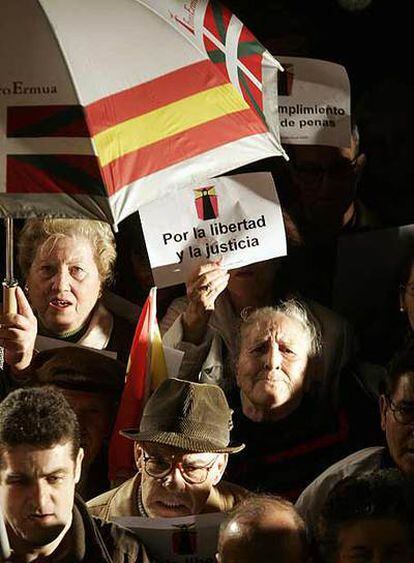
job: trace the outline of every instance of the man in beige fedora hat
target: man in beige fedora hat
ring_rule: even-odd
[[[245,445],[229,446],[232,423],[232,413],[222,390],[214,385],[193,383],[176,379],[166,379],[146,403],[139,429],[128,429],[121,432],[124,436],[135,441],[135,456],[138,474],[120,486],[89,501],[88,506],[92,514],[106,520],[124,516],[173,517],[231,510],[247,493],[246,489],[221,480],[226,467],[229,453],[238,453]]]

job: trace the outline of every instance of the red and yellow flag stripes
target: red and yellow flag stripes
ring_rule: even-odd
[[[135,151],[162,140],[229,114],[240,111],[249,107],[237,92],[231,83],[229,83],[200,92],[120,123],[101,132],[94,136],[95,145],[102,168],[125,154]]]
[[[266,132],[266,128],[237,91],[215,68],[210,61],[202,61],[177,70],[143,84],[102,99],[86,107],[86,116],[109,193],[113,193],[133,181],[191,157],[244,137]]]
[[[118,431],[139,427],[145,403],[150,393],[162,383],[168,376],[161,337],[156,316],[156,288],[152,288],[142,310],[136,329],[129,357],[126,382],[118,410],[117,416],[109,446],[109,472],[111,481],[115,481],[121,477],[129,477],[135,473],[133,442],[121,435]]]

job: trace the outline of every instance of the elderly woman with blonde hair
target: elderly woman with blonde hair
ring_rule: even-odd
[[[25,223],[19,238],[18,259],[22,275],[25,281],[24,292],[18,287],[17,293],[18,311],[17,315],[4,315],[0,329],[0,337],[3,341],[6,361],[14,371],[24,370],[30,363],[36,334],[97,349],[106,349],[117,353],[118,359],[126,362],[133,333],[133,326],[107,309],[101,299],[103,289],[112,279],[116,255],[115,241],[110,226],[100,221],[61,219],[30,219]]]

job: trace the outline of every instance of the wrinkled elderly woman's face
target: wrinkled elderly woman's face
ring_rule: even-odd
[[[252,404],[260,408],[272,410],[281,407],[293,399],[297,399],[302,395],[308,359],[310,344],[308,336],[299,321],[291,318],[282,313],[276,313],[270,317],[264,317],[245,332],[242,338],[237,375],[237,382],[242,392]]]
[[[61,334],[78,329],[86,322],[100,295],[101,281],[90,242],[86,238],[65,236],[54,241],[47,241],[42,245],[38,249],[26,280],[30,302],[43,326],[52,333]]]
[[[411,266],[410,275],[405,286],[402,291],[401,300],[401,305],[405,311],[406,311],[411,328],[414,332],[414,261]]]

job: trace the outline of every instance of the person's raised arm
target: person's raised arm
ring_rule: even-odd
[[[184,340],[197,345],[202,341],[206,331],[209,319],[214,308],[216,299],[226,289],[229,279],[229,275],[227,271],[221,267],[219,262],[209,262],[197,267],[192,274],[186,284],[187,289],[188,305],[183,315],[182,320],[184,335]]]

